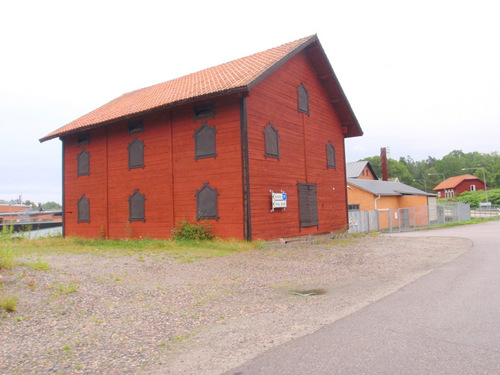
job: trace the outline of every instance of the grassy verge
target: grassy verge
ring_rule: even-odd
[[[500,220],[500,217],[494,217],[492,218],[482,218],[472,219],[467,221],[461,222],[456,222],[445,224],[440,225],[427,228],[422,228],[422,230],[425,229],[434,229],[450,227],[466,225],[483,223],[486,222]]]
[[[74,237],[54,237],[50,238],[28,239],[22,238],[11,240],[0,240],[0,260],[12,266],[13,256],[66,253],[77,254],[92,254],[97,255],[101,254],[121,256],[132,255],[136,253],[153,254],[161,254],[192,261],[197,259],[224,256],[232,253],[252,250],[261,247],[260,243],[256,242],[251,243],[242,241],[233,240],[192,241],[186,240],[182,241],[149,239],[139,240],[116,240],[86,239]]]

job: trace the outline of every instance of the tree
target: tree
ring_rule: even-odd
[[[62,209],[62,206],[59,204],[55,202],[51,201],[44,203],[41,205],[44,211],[45,210],[57,210]]]
[[[414,179],[412,175],[408,170],[407,166],[403,163],[390,158],[387,160],[388,166],[388,178],[398,178],[400,182],[410,185],[414,183]],[[379,178],[382,178],[381,163],[381,156],[375,156],[373,157],[362,159],[368,161]]]

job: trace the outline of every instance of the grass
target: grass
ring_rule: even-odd
[[[482,218],[472,219],[467,221],[461,222],[456,222],[448,223],[440,225],[427,228],[428,227],[419,229],[418,230],[434,229],[450,227],[466,225],[483,223],[486,222],[500,220],[500,217],[495,217],[491,218]]]
[[[51,269],[51,268],[47,262],[43,261],[39,258],[36,261],[32,262],[27,262],[23,263],[23,265],[33,269],[33,270],[48,271]]]
[[[236,240],[209,240],[205,241],[187,240],[161,240],[153,239],[131,240],[119,240],[87,239],[75,237],[52,237],[48,238],[29,239],[21,238],[14,241],[0,239],[0,265],[4,263],[5,267],[12,267],[14,258],[14,249],[16,256],[35,255],[52,253],[57,254],[63,253],[125,256],[140,254],[139,259],[144,254],[158,254],[168,256],[181,262],[191,262],[201,259],[224,256],[232,253],[253,250],[262,246],[260,242],[248,242]],[[34,269],[46,270],[51,269],[46,262],[39,260],[33,263],[23,264]]]
[[[17,306],[18,298],[19,297],[11,295],[7,293],[0,296],[0,306],[5,310],[9,312],[12,312],[17,310]]]
[[[9,269],[13,267],[14,265],[15,255],[8,243],[6,246],[1,246],[2,244],[0,243],[0,270],[5,269]]]

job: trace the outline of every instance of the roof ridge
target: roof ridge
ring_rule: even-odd
[[[301,38],[291,42],[284,43],[278,46],[272,47],[262,51],[253,53],[249,55],[218,64],[189,73],[180,76],[158,83],[147,86],[123,93],[115,99],[117,99],[128,94],[130,94],[141,91],[146,89],[150,89],[156,86],[160,86],[165,84],[165,83],[183,79],[184,78],[194,75],[229,64],[244,60],[254,56],[260,55],[270,51],[285,47],[285,46],[294,44],[302,40],[304,41],[293,49],[300,47],[304,43],[310,39],[317,36],[317,34],[312,34],[307,37]],[[272,63],[273,65],[279,61]]]

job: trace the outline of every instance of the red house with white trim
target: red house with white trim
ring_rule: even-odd
[[[317,37],[313,35],[275,48],[166,82],[125,94],[45,136],[40,142],[59,137],[63,146],[63,206],[65,235],[110,238],[135,237],[168,238],[179,220],[207,220],[219,236],[246,239],[267,239],[337,231],[347,225],[347,209],[344,137],[362,136],[362,131]]]
[[[465,191],[485,190],[485,184],[483,180],[475,176],[469,174],[465,174],[467,175],[455,176],[447,179],[442,182],[436,186],[433,190],[435,190],[438,198],[451,198],[459,195]]]

